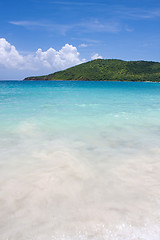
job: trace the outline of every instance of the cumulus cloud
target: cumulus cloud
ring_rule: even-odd
[[[73,45],[66,44],[58,51],[57,51],[53,48],[49,48],[48,50],[44,51],[40,48],[34,53],[26,56],[21,55],[15,47],[15,46],[11,45],[5,38],[0,38],[0,64],[1,68],[2,66],[8,69],[27,70],[31,70],[36,71],[44,69],[45,70],[49,72],[52,71],[56,71],[64,69],[83,62],[84,61],[79,58],[79,52],[78,52],[76,47],[72,46]]]
[[[36,55],[32,56],[32,61],[34,61],[34,66],[37,67],[42,66],[50,69],[54,68],[56,70],[60,70],[74,65],[78,64],[82,62],[79,57],[79,53],[77,50],[77,48],[71,45],[67,44],[64,45],[61,50],[57,51],[55,49],[51,48],[50,48],[46,51],[42,51],[42,49],[38,49],[35,54]]]
[[[97,59],[101,59],[104,58],[97,53],[95,54],[90,58],[93,60]]]
[[[7,42],[4,38],[0,38],[0,65],[2,65],[6,67],[6,68],[10,67],[8,68],[16,68],[22,65],[24,60],[23,58],[24,57],[20,55],[14,46]]]

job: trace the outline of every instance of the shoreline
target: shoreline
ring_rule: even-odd
[[[40,79],[34,80],[36,79],[24,79],[20,80],[0,80],[0,82],[25,82],[29,81],[27,82],[34,81],[41,82],[39,81],[43,82],[41,81],[47,82],[51,81],[51,82],[55,81],[56,82],[61,81],[59,82],[64,81],[68,82],[66,81],[72,82],[70,81],[77,82],[130,82],[134,83],[135,82],[150,83],[160,83],[160,80],[156,81],[148,81],[132,80],[72,80],[74,79],[68,80],[64,80],[60,79],[56,80],[55,79],[53,80],[49,80],[45,79],[45,80]]]
[[[132,80],[72,80],[74,79],[69,80],[65,80],[59,79],[57,80],[53,79],[55,80],[51,80],[43,79],[45,80],[37,79],[38,80],[34,79],[24,79],[19,81],[75,81],[79,82],[77,81],[86,82],[143,82],[147,83],[145,82],[152,83],[159,83],[160,81],[148,81]],[[15,81],[17,80],[12,80]]]

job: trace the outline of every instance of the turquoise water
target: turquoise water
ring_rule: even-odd
[[[53,82],[33,81],[19,82],[14,81],[0,82],[0,216],[0,230],[1,240],[40,240],[67,239],[100,240],[104,239],[115,240],[159,240],[160,236],[159,226],[160,222],[160,156],[160,83],[100,82],[52,81]]]

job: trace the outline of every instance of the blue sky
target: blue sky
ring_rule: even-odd
[[[87,0],[69,1],[63,0],[24,0],[3,0],[0,4],[0,79],[22,79],[27,76],[45,74],[66,68],[96,58],[114,58],[126,60],[145,60],[160,61],[160,0],[126,0],[105,0]]]

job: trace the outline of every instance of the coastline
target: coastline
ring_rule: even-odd
[[[80,79],[82,80],[72,79],[68,80],[58,79],[59,80],[54,79],[54,80],[47,79],[41,80],[43,79],[36,79],[38,80],[34,79],[24,79],[20,81],[70,81],[85,82],[143,82],[147,83],[145,82],[152,83],[159,83],[160,81],[160,80],[156,81],[149,81],[133,80],[88,80],[84,79],[86,80]],[[17,80],[12,80],[15,81]]]

